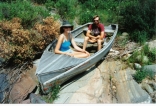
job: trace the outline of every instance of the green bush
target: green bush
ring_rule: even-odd
[[[143,79],[145,79],[147,75],[147,72],[146,71],[142,71],[138,70],[133,77],[134,77],[135,80],[139,83],[141,83]]]
[[[152,63],[156,62],[156,48],[152,48],[151,50],[147,44],[143,46],[142,51],[149,57],[149,61]]]
[[[10,2],[15,1],[17,0],[1,0],[1,2]]]
[[[138,63],[142,65],[148,65],[154,63],[156,63],[156,48],[152,49],[150,49],[148,44],[144,45],[140,51],[137,50],[133,52],[133,53],[129,59],[128,60],[129,63]],[[148,59],[145,58],[146,56],[147,58]],[[145,60],[149,59],[148,60],[148,61]]]
[[[131,37],[129,38],[135,41],[140,43],[142,45],[147,41],[148,37],[148,32],[144,31],[145,30],[139,31],[140,30],[135,30],[133,33],[132,31],[129,37]]]
[[[58,94],[60,90],[60,86],[59,85],[55,85],[55,86],[51,88],[51,92],[47,95],[42,96],[44,100],[48,103],[52,103],[53,101],[59,97]]]
[[[46,3],[47,0],[30,0],[32,1],[39,4],[43,4]]]
[[[138,70],[137,71],[133,76],[134,79],[139,83],[141,83],[143,79],[148,78],[152,80],[153,78],[154,80],[154,75],[155,75],[153,71],[149,70],[141,70],[143,71]]]
[[[28,27],[30,26],[32,27],[35,22],[44,18],[50,15],[48,11],[43,7],[39,6],[34,6],[30,1],[20,0],[16,0],[15,2],[7,3],[0,3],[0,11],[1,9],[0,16],[0,20],[6,19],[10,20],[15,17],[17,17],[21,19],[22,19],[22,24],[24,27]]]
[[[69,20],[70,21],[74,19],[76,15],[77,8],[77,4],[78,4],[77,0],[68,0],[68,3],[67,0],[59,0],[55,3],[54,7],[57,9],[58,13],[63,20]]]
[[[114,0],[104,0],[106,1],[98,0],[99,1],[95,0],[89,0],[83,1],[79,0],[81,4],[81,9],[79,15],[78,14],[79,18],[80,24],[84,24],[85,23],[90,22],[92,21],[92,17],[95,15],[99,15],[101,19],[99,20],[103,23],[108,23],[106,22],[112,23],[116,21],[114,21],[116,17],[114,16],[116,16],[117,6],[119,3],[118,1]]]
[[[140,40],[145,40],[145,38],[149,39],[154,36],[155,36],[156,30],[156,23],[155,25],[156,20],[155,15],[156,17],[156,11],[155,13],[156,5],[155,7],[156,1],[154,0],[134,0],[127,2],[127,4],[121,8],[120,7],[120,11],[121,11],[119,15],[123,16],[123,18],[120,23],[122,23],[123,27],[129,32],[131,33],[133,32],[135,33],[131,34],[130,35],[131,40],[135,41],[140,42]],[[141,37],[142,36],[144,37]]]
[[[88,10],[83,13],[79,15],[79,22],[80,24],[84,24],[90,22],[92,22],[93,12]]]
[[[47,0],[45,4],[46,8],[50,11],[54,8],[55,3],[54,0]]]

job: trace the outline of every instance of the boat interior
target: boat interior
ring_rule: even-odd
[[[62,55],[56,54],[53,52],[57,42],[57,40],[54,40],[46,49],[43,54],[41,58],[40,63],[37,69],[36,74],[37,74],[39,79],[42,84],[50,79],[55,77],[60,74],[64,72],[81,63],[87,59],[88,58],[76,58],[65,55]],[[75,40],[78,46],[82,48],[83,44],[83,42],[86,32],[86,28],[88,27],[85,27],[84,30],[79,33],[78,36],[74,37]],[[105,27],[105,32],[107,35],[104,40],[103,47],[108,44],[107,43],[111,38],[115,29],[113,31],[112,27],[108,26],[109,27]],[[93,44],[88,43],[87,46],[86,50],[91,54],[91,56],[97,52],[97,43],[93,43]]]
[[[81,32],[78,36],[77,35],[74,39],[77,45],[81,48],[83,48],[83,46],[84,38],[85,38],[88,27],[85,27],[82,32],[82,34]],[[104,40],[103,44],[102,42],[102,47],[104,47],[111,38],[113,36],[113,32],[116,30],[112,28],[113,27],[107,26],[105,28],[105,35],[106,33]],[[97,43],[93,43],[89,42],[87,44],[86,50],[92,55],[96,53],[97,51],[97,47],[98,47]],[[48,51],[53,52],[54,52],[54,49],[56,45],[57,41],[48,49]],[[71,50],[72,48],[74,50],[73,46],[71,46]]]

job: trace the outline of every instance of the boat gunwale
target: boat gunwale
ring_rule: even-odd
[[[82,62],[82,64],[85,63],[91,60],[92,58],[96,57],[98,55],[105,50],[104,48],[109,48],[107,46],[111,45],[109,43],[113,38],[110,39],[110,41],[106,44],[103,49],[101,49],[101,50],[96,52],[94,55],[91,56],[90,57],[86,58],[87,59]],[[48,45],[48,46],[44,52],[54,53],[53,52],[49,51],[49,49],[51,47],[51,45],[53,45],[53,43],[55,43],[56,38],[54,41],[53,40],[51,44]],[[75,29],[72,32],[74,32],[77,31],[77,30],[82,28],[92,23],[92,22],[87,23]],[[52,73],[53,71],[50,72],[45,72],[45,73],[36,73],[36,75],[41,76],[41,75],[45,75],[45,74]],[[112,38],[114,36],[115,31],[117,32],[116,30],[114,31]],[[64,55],[64,54],[60,54],[60,55]],[[58,70],[62,70],[63,68]],[[113,24],[113,25],[116,25],[116,24]],[[83,33],[83,31],[81,33]],[[76,35],[77,37],[78,35]],[[68,68],[68,67],[65,67]],[[82,59],[80,58],[80,59]],[[57,72],[55,71],[55,72]],[[118,28],[117,28],[118,29]],[[115,37],[114,38],[115,38]],[[81,64],[81,63],[80,63]],[[73,67],[74,68],[74,67]]]
[[[86,63],[87,63],[91,60],[98,56],[100,54],[104,52],[108,47],[112,46],[114,40],[117,34],[118,28],[118,24],[112,24],[117,26],[116,27],[116,28],[111,39],[110,40],[107,44],[108,45],[103,46],[105,47],[99,51],[98,51],[93,55],[91,56],[81,63],[67,71],[51,79],[43,83],[43,85],[46,85],[51,82],[57,80],[62,76],[64,76],[64,75],[69,73],[75,70],[75,69],[80,67]]]

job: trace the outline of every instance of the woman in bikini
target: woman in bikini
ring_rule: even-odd
[[[59,36],[58,41],[55,48],[55,53],[58,54],[63,54],[71,56],[77,58],[85,58],[90,56],[90,55],[87,51],[82,49],[76,45],[76,43],[72,37],[71,33],[70,33],[72,29],[73,31],[73,27],[68,21],[64,21],[61,27],[60,26],[60,31],[61,35]],[[70,44],[72,44],[75,50],[72,50],[70,46],[72,45]]]

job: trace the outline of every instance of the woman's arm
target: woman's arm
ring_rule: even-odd
[[[73,56],[73,54],[72,53],[68,53],[60,51],[60,47],[63,41],[64,37],[63,35],[60,35],[57,43],[54,51],[56,54],[65,54],[66,55]]]
[[[89,57],[90,55],[87,51],[82,49],[78,46],[77,45],[73,38],[71,38],[71,42],[73,46],[77,51],[82,52],[88,54]]]
[[[77,45],[73,38],[71,38],[71,42],[75,50],[82,52],[84,51],[84,50],[77,46]]]
[[[57,54],[67,54],[63,52],[61,50],[60,52],[60,47],[63,41],[63,35],[60,35],[57,42],[54,52]]]

